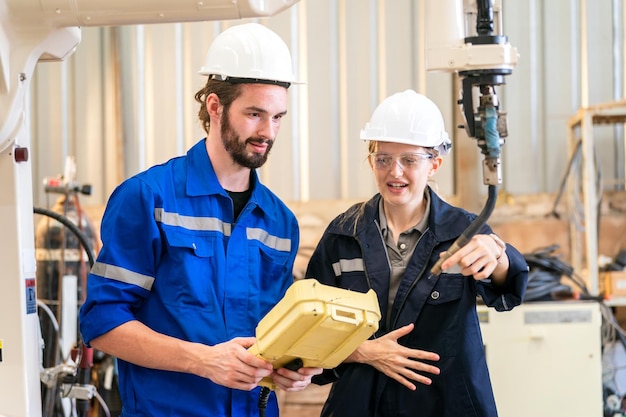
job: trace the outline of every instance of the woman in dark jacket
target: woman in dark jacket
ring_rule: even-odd
[[[310,260],[305,276],[326,284],[363,292],[373,288],[377,294],[382,315],[378,333],[362,344],[341,365],[313,379],[318,384],[334,382],[321,416],[346,417],[497,417],[497,412],[488,371],[476,307],[477,294],[489,306],[499,311],[509,310],[520,304],[526,288],[528,268],[524,258],[515,248],[506,244],[486,225],[465,245],[441,264],[442,272],[433,276],[430,270],[477,216],[446,203],[428,185],[428,181],[439,169],[450,145],[439,109],[426,97],[408,90],[389,97],[378,106],[361,135],[362,139],[369,140],[369,159],[379,192],[367,202],[357,204],[335,218],[328,226]]]

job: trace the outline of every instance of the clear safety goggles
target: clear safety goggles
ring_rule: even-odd
[[[369,153],[370,161],[376,169],[382,170],[391,168],[394,162],[398,164],[402,170],[413,170],[418,168],[422,161],[432,159],[434,156],[430,154],[417,152],[411,153],[403,153],[398,155],[394,155],[387,153],[379,152]]]

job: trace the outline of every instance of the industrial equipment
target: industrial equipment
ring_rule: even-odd
[[[506,313],[496,312],[483,305],[477,306],[489,369],[499,414],[508,417],[532,416],[537,417],[567,416],[572,417],[602,416],[602,388],[603,378],[601,362],[601,345],[602,305],[594,301],[527,302]]]
[[[78,340],[77,311],[84,301],[87,275],[89,268],[87,252],[81,246],[78,236],[70,233],[62,223],[50,216],[45,216],[36,224],[35,242],[37,294],[38,300],[46,304],[53,312],[59,324],[61,334],[57,337],[44,314],[40,313],[43,340],[45,344],[43,366],[47,367],[55,365],[58,360],[67,357],[73,344]],[[75,163],[72,157],[67,157],[65,174],[61,177],[44,179],[46,193],[57,197],[50,210],[71,220],[88,239],[88,251],[95,251],[96,245],[95,231],[92,222],[82,210],[79,202],[78,193],[89,195],[92,188],[88,185],[79,186],[75,181]],[[64,346],[59,346],[55,339],[64,340]],[[72,297],[66,300],[66,296]]]
[[[441,264],[449,257],[470,241],[473,236],[486,222],[495,206],[497,195],[497,186],[502,183],[500,152],[505,138],[508,134],[506,113],[501,110],[496,88],[504,83],[504,77],[510,74],[517,63],[518,51],[510,45],[506,36],[502,35],[502,0],[426,1],[425,12],[427,16],[426,55],[426,66],[428,71],[442,71],[458,73],[462,83],[462,96],[459,101],[465,120],[464,127],[470,137],[475,139],[484,156],[483,167],[483,179],[488,188],[488,199],[482,211],[476,219],[452,245],[445,256],[436,263],[431,271],[435,275],[441,273]]]
[[[378,330],[381,315],[376,294],[371,288],[367,293],[362,293],[322,284],[314,279],[297,280],[289,287],[284,296],[258,324],[256,330],[256,342],[248,351],[272,363],[275,370],[282,367],[294,370],[304,367],[310,367],[332,369],[340,364],[363,342]],[[259,385],[262,386],[259,399],[260,416],[263,417],[270,391],[276,389],[272,378],[268,377],[263,379]]]
[[[35,207],[33,212],[43,216],[37,224],[35,239],[37,297],[42,343],[41,380],[43,417],[64,417],[74,411],[77,417],[86,416],[89,409],[89,402],[96,394],[96,388],[91,382],[91,373],[93,362],[93,349],[83,344],[78,327],[78,310],[85,300],[87,275],[96,255],[97,241],[92,222],[82,210],[78,194],[91,195],[91,186],[87,184],[80,185],[76,181],[76,165],[73,157],[67,156],[63,175],[44,179],[45,192],[59,197],[50,209]]]
[[[78,289],[78,276],[64,276],[63,271],[77,272],[83,265],[71,256],[66,257],[63,251],[83,253],[89,268],[93,266],[95,259],[93,236],[88,233],[94,231],[88,223],[83,224],[73,211],[47,209],[34,207],[33,212],[46,217],[39,224],[46,226],[38,228],[37,241],[37,260],[51,263],[38,268],[38,273],[42,270],[42,275],[37,275],[38,287],[42,282],[42,293],[52,298],[48,299],[42,298],[37,300],[41,325],[42,341],[42,352],[40,376],[43,396],[42,411],[46,417],[63,417],[67,415],[82,417],[89,415],[91,400],[95,397],[107,417],[112,417],[111,410],[104,396],[114,400],[114,404],[119,405],[117,385],[104,384],[104,395],[100,395],[92,380],[92,375],[97,373],[100,382],[100,375],[109,373],[113,370],[110,356],[102,354],[97,368],[92,368],[94,364],[94,350],[84,344],[77,328],[78,315],[77,311],[83,292]],[[69,234],[73,239],[58,239],[54,242],[62,248],[50,248],[51,244],[45,244],[43,248],[40,239],[46,240],[49,231],[47,225],[51,218],[55,223],[51,236]],[[90,186],[74,187],[73,182],[63,180],[61,185],[54,183],[53,190],[65,194],[66,199],[79,189],[86,190]],[[73,248],[65,248],[66,242],[70,241]],[[87,271],[83,271],[85,280]]]
[[[363,293],[325,285],[314,279],[297,280],[291,285],[282,299],[258,324],[256,330],[256,343],[249,348],[250,352],[272,363],[275,369],[283,367],[296,359],[300,359],[303,367],[316,367],[330,369],[336,367],[362,343],[378,330],[379,322],[381,316],[376,295],[373,290]],[[271,379],[264,379],[261,385],[275,389]]]

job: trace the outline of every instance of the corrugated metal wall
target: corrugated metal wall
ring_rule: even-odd
[[[415,0],[301,0],[296,6],[272,18],[256,20],[279,33],[290,46],[299,73],[309,84],[290,88],[290,109],[268,163],[261,170],[262,180],[287,201],[366,198],[376,191],[366,161],[366,147],[357,136],[379,100],[390,94],[410,87],[428,95],[441,107],[456,145],[436,179],[439,191],[443,196],[461,195],[465,201],[481,203],[483,192],[480,149],[458,128],[457,79],[448,73],[425,73],[424,66],[423,2]],[[83,39],[76,52],[65,62],[38,64],[32,86],[31,105],[32,152],[35,205],[48,204],[41,182],[43,178],[62,173],[66,156],[76,157],[78,182],[93,184],[94,192],[83,204],[102,205],[115,186],[128,176],[183,152],[204,135],[197,120],[197,105],[192,97],[206,80],[197,74],[211,40],[224,28],[242,21],[149,25],[82,29]],[[500,91],[503,109],[508,112],[509,136],[503,149],[504,190],[510,194],[556,193],[568,163],[568,120],[582,104],[596,104],[623,98],[624,13],[622,1],[548,0],[503,0],[503,32],[520,52],[519,63]],[[598,128],[595,136],[605,176],[623,178],[624,145],[621,125]]]

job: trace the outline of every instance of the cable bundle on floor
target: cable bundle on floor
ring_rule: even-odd
[[[575,274],[573,267],[554,253],[559,247],[559,245],[551,245],[551,246],[540,248],[530,253],[523,254],[530,268],[527,288],[525,296],[523,301],[547,301],[577,298],[592,298],[583,280]],[[576,292],[572,287],[563,283],[563,278],[569,279],[579,288],[580,292]]]

